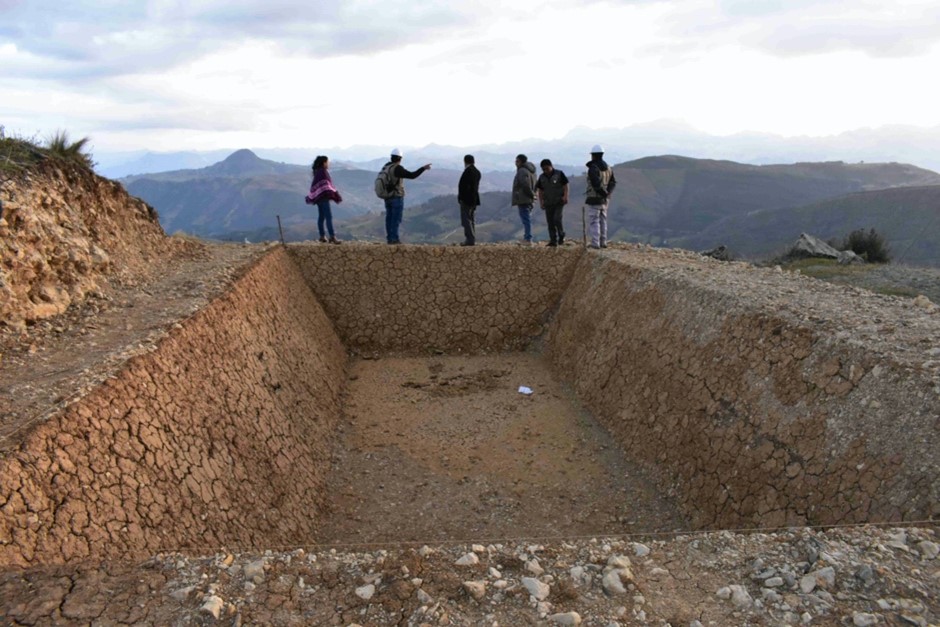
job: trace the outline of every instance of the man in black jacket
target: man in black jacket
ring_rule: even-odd
[[[562,217],[564,206],[568,203],[569,181],[564,172],[555,168],[548,158],[542,160],[540,164],[542,171],[536,184],[536,189],[541,208],[545,211],[549,235],[549,241],[548,246],[555,246],[564,244],[565,233],[562,224]]]
[[[480,205],[479,186],[481,179],[481,174],[475,166],[474,156],[469,154],[464,157],[465,168],[458,182],[458,201],[460,208],[460,216],[465,238],[461,246],[475,246],[475,225],[474,216],[476,207]]]

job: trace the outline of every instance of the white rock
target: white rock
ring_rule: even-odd
[[[608,559],[607,564],[610,568],[611,567],[618,569],[623,569],[630,568],[632,564],[628,556],[618,555],[617,556],[613,556]]]
[[[576,586],[577,585],[582,585],[588,581],[589,581],[589,576],[586,576],[586,572],[584,568],[580,566],[576,566],[569,569],[569,575]]]
[[[869,613],[855,612],[853,615],[853,625],[856,627],[870,627],[877,624],[879,620],[877,616]]]
[[[689,627],[704,627],[704,626],[701,622],[697,620],[693,620],[690,624]]]
[[[526,570],[536,576],[540,576],[544,573],[544,569],[540,565],[537,559],[526,561],[525,566]]]
[[[457,560],[455,564],[459,566],[464,566],[475,565],[479,563],[479,557],[474,553],[467,553]]]
[[[550,592],[550,586],[534,578],[528,577],[523,577],[521,581],[523,585],[536,600],[542,601],[548,597]]]
[[[211,615],[216,619],[220,618],[224,606],[224,602],[222,598],[213,595],[206,598],[204,604],[201,606],[200,611]]]
[[[486,552],[486,548],[483,545],[475,544],[471,546],[471,548],[472,552],[477,553],[482,553]]]
[[[419,555],[423,557],[426,557],[434,551],[429,547],[430,546],[424,545],[418,550]]]
[[[356,588],[355,593],[356,595],[364,600],[370,600],[373,596],[375,592],[375,584],[368,584],[363,586]]]
[[[244,573],[245,579],[253,582],[257,584],[264,582],[264,573],[265,559],[260,559],[246,565],[244,568]]]
[[[501,580],[498,580],[493,583],[493,587],[502,590],[508,587],[509,586],[509,582],[503,579],[499,579]]]
[[[548,620],[557,625],[576,626],[581,624],[582,620],[581,616],[576,612],[570,612],[550,615]]]
[[[929,560],[936,559],[940,553],[940,548],[936,543],[929,541],[922,541],[916,546],[924,559]]]
[[[489,576],[492,578],[497,579],[501,579],[502,577],[501,572],[498,570],[494,568],[490,567],[488,571]]]
[[[636,557],[643,557],[649,555],[650,551],[649,547],[643,544],[639,543],[634,543],[633,546]]]
[[[815,576],[817,585],[827,589],[832,588],[835,584],[835,569],[832,567],[825,567],[811,573]]]
[[[771,577],[765,580],[763,586],[770,588],[781,587],[784,583],[783,577],[776,576],[775,577]]]
[[[552,611],[552,604],[546,601],[542,601],[537,603],[536,608],[540,618],[547,618],[549,613]]]
[[[174,591],[170,594],[171,598],[177,601],[182,602],[188,599],[191,594],[196,590],[195,586],[188,586]]]
[[[816,587],[816,579],[815,574],[811,573],[802,576],[800,580],[800,587],[801,591],[805,594],[811,594]]]
[[[463,586],[472,597],[478,601],[484,598],[486,591],[486,581],[464,581]]]
[[[744,587],[739,585],[731,585],[729,587],[731,591],[731,600],[733,604],[739,607],[744,608],[750,607],[753,603],[753,599]]]
[[[419,602],[423,605],[430,605],[433,601],[433,597],[423,590],[419,588],[416,593],[417,598]]]
[[[626,589],[624,586],[620,576],[621,570],[612,570],[603,576],[602,585],[605,591],[609,594],[622,594],[626,593]]]
[[[732,593],[730,587],[725,586],[716,591],[716,596],[723,600],[727,600],[731,598]]]

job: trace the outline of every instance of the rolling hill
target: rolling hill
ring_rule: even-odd
[[[842,238],[852,230],[873,228],[885,237],[896,261],[917,265],[940,266],[940,185],[895,188],[855,193],[794,208],[758,211],[728,218],[715,223],[700,233],[676,242],[679,246],[697,249],[710,248],[722,243],[737,254],[750,258],[768,257],[785,251],[803,231],[823,239]]]
[[[851,164],[836,162],[758,165],[666,155],[641,158],[612,166],[619,184],[610,205],[610,239],[703,249],[722,243],[747,256],[769,255],[807,231],[821,237],[841,236],[855,228],[888,228],[895,210],[893,189],[940,187],[940,174],[913,166],[894,163]],[[287,240],[316,238],[316,210],[302,201],[309,184],[309,167],[261,159],[249,150],[239,150],[220,162],[204,168],[124,178],[128,190],[156,208],[166,232],[183,231],[204,237],[223,239],[277,239],[276,215],[280,215]],[[409,184],[403,228],[407,242],[453,242],[461,240],[455,190],[460,171],[434,168]],[[375,173],[334,162],[331,173],[345,200],[333,210],[339,237],[382,240],[384,233],[383,203],[371,192]],[[483,172],[483,204],[476,213],[480,242],[516,239],[522,234],[519,219],[508,198],[513,172]],[[585,188],[584,166],[560,166],[571,178],[571,199],[564,219],[570,238],[581,238],[581,203]],[[911,239],[900,226],[885,234],[899,247],[912,240],[908,261],[932,260],[931,245]],[[924,199],[914,208],[928,217],[932,191],[920,191],[911,196]],[[543,215],[535,211],[535,238],[546,238]],[[820,224],[827,212],[833,213],[828,222]],[[837,209],[862,204],[862,209]]]

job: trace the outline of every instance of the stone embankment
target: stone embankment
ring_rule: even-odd
[[[30,564],[149,553],[175,547],[233,544],[258,548],[315,538],[322,477],[329,465],[327,448],[340,406],[346,343],[353,351],[461,352],[543,347],[556,370],[629,455],[654,472],[699,528],[929,520],[938,514],[938,367],[935,339],[940,336],[940,317],[932,304],[857,293],[771,270],[721,264],[686,253],[628,247],[599,254],[550,249],[349,246],[297,246],[271,251],[225,293],[172,331],[152,352],[136,356],[113,378],[34,427],[23,442],[0,458],[0,562]]]
[[[347,349],[365,352],[428,352],[436,350],[451,353],[474,351],[516,350],[525,348],[543,333],[561,296],[568,285],[581,249],[533,250],[526,254],[514,247],[412,247],[354,246],[326,247],[294,245],[289,249],[316,296],[334,323]]]
[[[248,269],[231,290],[174,327],[152,351],[133,357],[114,377],[31,429],[19,446],[0,456],[0,563],[7,565],[70,562],[91,558],[140,558],[166,549],[234,544],[260,547],[301,542],[315,535],[324,472],[328,465],[330,435],[338,417],[346,356],[334,329],[285,252],[279,248]]]
[[[724,264],[678,251],[631,250],[583,257],[550,328],[545,349],[559,371],[569,373],[580,399],[600,418],[630,455],[668,471],[688,515],[702,528],[851,523],[871,521],[926,520],[940,515],[940,383],[939,312],[932,303],[877,296],[863,291],[835,287],[779,271]]]

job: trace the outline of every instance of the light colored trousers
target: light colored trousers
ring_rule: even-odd
[[[601,205],[586,205],[587,210],[590,218],[590,227],[591,246],[595,248],[607,244],[607,221],[608,203]]]

